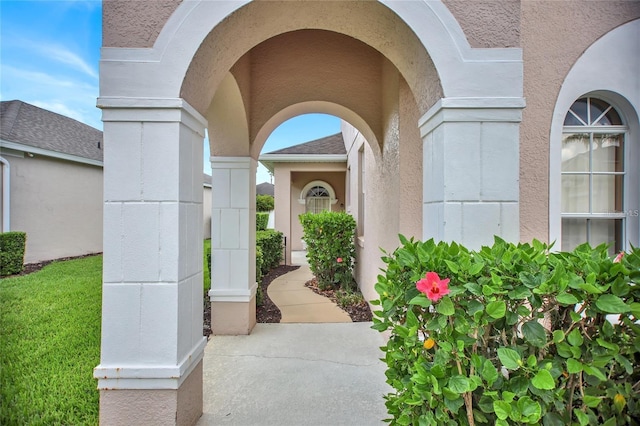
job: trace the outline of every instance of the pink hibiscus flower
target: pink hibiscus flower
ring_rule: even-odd
[[[338,257],[337,260],[338,263],[342,263],[343,261],[344,260],[340,257]]]
[[[431,301],[436,302],[445,295],[450,293],[449,292],[448,284],[450,280],[449,278],[441,280],[437,273],[433,272],[427,272],[424,279],[419,280],[416,284],[416,288],[421,292],[425,294]]]
[[[620,252],[615,258],[613,261],[613,263],[617,263],[621,262],[622,259],[625,253],[626,252]]]

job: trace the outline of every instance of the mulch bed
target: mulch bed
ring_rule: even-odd
[[[372,315],[369,304],[364,300],[358,304],[350,305],[343,307],[339,305],[336,294],[336,290],[332,289],[321,290],[318,286],[317,279],[314,277],[313,279],[305,283],[305,286],[314,291],[315,293],[328,298],[338,305],[343,310],[348,313],[353,322],[367,322],[372,321]]]

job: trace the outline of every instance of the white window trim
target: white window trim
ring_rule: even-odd
[[[308,183],[301,191],[300,196],[298,200],[299,204],[306,205],[306,196],[310,189],[316,186],[320,186],[325,188],[329,192],[330,196],[330,204],[335,205],[338,200],[336,197],[334,188],[328,183],[324,181],[320,180],[315,180]]]

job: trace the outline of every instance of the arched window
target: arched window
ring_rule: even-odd
[[[627,128],[624,124],[619,113],[612,105],[598,98],[584,97],[574,102],[565,117],[563,129],[561,160],[561,190],[562,250],[573,250],[577,245],[587,242],[593,246],[603,243],[611,244],[611,254],[625,249],[626,206],[625,181],[628,167],[626,159]]]
[[[313,181],[306,185],[301,192],[299,202],[305,205],[305,209],[307,213],[319,213],[323,211],[331,211],[331,206],[337,202],[333,188],[327,183],[323,181]]]

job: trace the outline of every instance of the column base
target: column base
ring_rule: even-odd
[[[167,425],[194,426],[202,414],[203,400],[203,365],[201,360],[178,389],[126,389],[100,390],[100,412],[99,419],[101,425],[145,425],[154,426]]]
[[[249,335],[256,323],[256,300],[255,295],[247,302],[229,302],[211,301],[211,328],[214,335]]]

